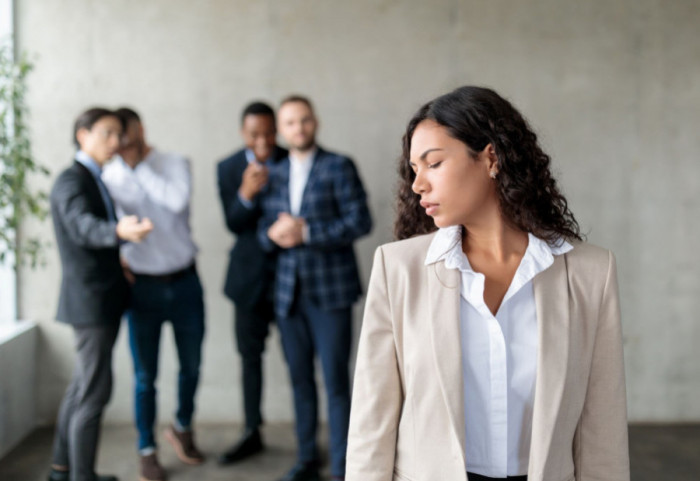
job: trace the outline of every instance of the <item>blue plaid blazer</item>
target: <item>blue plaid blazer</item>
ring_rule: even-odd
[[[287,317],[296,293],[316,303],[319,307],[326,310],[350,307],[362,293],[353,243],[357,239],[371,231],[372,221],[367,204],[367,196],[354,163],[350,158],[323,150],[319,147],[316,154],[303,195],[299,216],[305,219],[309,229],[309,237],[306,243],[291,249],[281,249],[267,237],[267,231],[281,212],[290,212],[289,180],[290,162],[288,157],[269,168],[269,191],[262,201],[263,215],[258,226],[258,239],[265,251],[278,251],[275,290],[275,312],[278,317]]]

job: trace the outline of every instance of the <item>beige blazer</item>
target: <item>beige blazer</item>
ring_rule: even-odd
[[[355,372],[347,456],[346,481],[465,481],[469,467],[465,459],[464,416],[459,326],[460,304],[460,271],[445,268],[443,261],[425,266],[425,258],[434,233],[381,246],[376,251],[368,292]],[[610,251],[578,242],[570,252],[556,257],[552,266],[535,277],[533,283],[537,309],[539,345],[528,481],[630,481],[624,371],[615,259]]]

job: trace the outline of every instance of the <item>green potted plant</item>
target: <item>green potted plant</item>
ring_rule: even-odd
[[[4,44],[0,48],[0,264],[9,265],[17,271],[21,265],[29,264],[34,267],[43,261],[42,252],[44,245],[40,238],[22,236],[20,230],[23,222],[29,218],[44,219],[47,214],[47,193],[30,189],[29,180],[32,175],[49,175],[48,169],[36,162],[32,156],[29,130],[27,125],[28,109],[26,102],[27,78],[33,67],[25,54],[15,59],[11,46]]]

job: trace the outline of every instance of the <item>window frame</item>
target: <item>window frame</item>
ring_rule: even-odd
[[[10,257],[6,258],[5,263],[0,263],[0,327],[12,325],[17,321],[17,278],[15,270],[13,267],[14,259]],[[14,54],[15,43],[14,14],[15,10],[14,0],[0,0],[0,41],[8,43]]]

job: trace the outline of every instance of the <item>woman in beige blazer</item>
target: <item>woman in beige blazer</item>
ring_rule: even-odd
[[[550,158],[542,151],[532,130],[514,107],[490,89],[463,87],[423,105],[410,122],[403,140],[396,235],[401,240],[377,248],[367,298],[355,372],[347,455],[346,481],[434,481],[508,479],[539,481],[629,481],[629,475],[624,370],[615,260],[610,251],[582,242],[579,227],[550,172]]]

